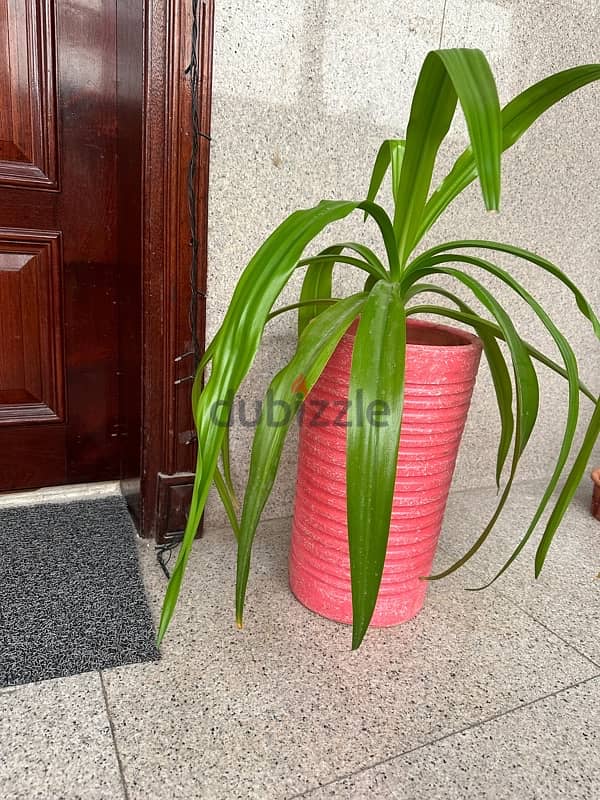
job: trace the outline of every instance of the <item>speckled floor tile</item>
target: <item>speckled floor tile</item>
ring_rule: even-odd
[[[600,524],[590,516],[591,482],[585,480],[574,499],[556,536],[540,578],[536,581],[533,574],[535,549],[543,526],[513,565],[495,584],[498,591],[525,610],[537,620],[558,634],[596,663],[600,665],[600,581],[597,577],[600,570]],[[465,586],[478,586],[492,578],[504,563],[525,531],[545,487],[544,482],[531,482],[517,486],[494,531],[482,549],[469,563],[469,571],[459,572],[457,579]],[[495,489],[456,492],[449,500],[441,543],[453,556],[462,555],[477,537],[496,501]],[[446,556],[439,559],[440,567],[452,564],[452,557]]]
[[[306,800],[412,800],[417,797],[425,797],[429,800],[463,800],[468,797],[480,800],[513,800],[519,798],[546,800],[562,798],[586,800],[600,795],[600,679],[596,678],[583,684],[509,713],[489,722],[454,735],[378,766],[303,795]]]
[[[144,798],[286,798],[403,752],[598,674],[599,669],[496,592],[468,596],[453,579],[431,587],[426,609],[419,618],[399,628],[372,631],[359,652],[350,652],[350,628],[325,621],[300,606],[287,589],[286,558],[290,522],[265,522],[257,538],[244,633],[236,631],[233,622],[234,548],[231,532],[214,530],[198,543],[190,563],[182,601],[158,663],[114,669],[103,673],[118,746],[131,799]],[[166,585],[149,547],[141,553],[149,592],[156,608]]]
[[[81,676],[64,678],[26,685],[0,692],[0,797],[4,800],[120,800],[124,795],[99,676],[96,672]]]

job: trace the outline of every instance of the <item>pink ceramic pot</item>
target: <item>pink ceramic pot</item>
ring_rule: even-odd
[[[424,322],[409,321],[405,398],[391,525],[385,565],[377,605],[371,624],[379,627],[397,625],[415,616],[423,606],[428,583],[419,579],[430,573],[440,531],[459,446],[469,407],[481,353],[481,343],[477,338],[459,330]],[[332,620],[351,624],[352,610],[347,532],[345,447],[346,429],[338,419],[342,403],[348,398],[351,361],[355,326],[343,338],[306,401],[300,432],[298,475],[289,565],[290,586],[296,597],[311,610]]]

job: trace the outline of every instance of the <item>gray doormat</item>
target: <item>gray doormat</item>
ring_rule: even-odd
[[[0,687],[37,681],[158,659],[153,624],[139,569],[134,529],[123,498],[112,497],[90,501],[0,509]]]

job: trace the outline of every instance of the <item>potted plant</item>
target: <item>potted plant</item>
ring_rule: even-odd
[[[501,109],[491,68],[480,50],[454,49],[429,52],[416,85],[405,141],[385,141],[378,154],[365,201],[325,201],[292,214],[263,243],[240,277],[223,323],[207,349],[196,377],[192,399],[199,446],[194,492],[183,542],[166,594],[159,631],[160,642],[172,617],[191,549],[211,484],[215,483],[238,540],[236,610],[241,625],[254,534],[273,485],[285,437],[295,413],[303,409],[298,487],[291,559],[292,588],[306,604],[332,617],[353,622],[353,649],[359,646],[372,619],[383,625],[414,615],[422,602],[427,579],[442,578],[466,562],[486,540],[504,506],[538,415],[539,387],[535,364],[540,363],[562,375],[567,382],[568,414],[557,463],[534,516],[500,575],[529,540],[562,477],[565,481],[543,530],[534,567],[539,576],[552,539],[585,469],[600,428],[600,403],[580,381],[573,349],[543,307],[497,260],[506,253],[538,269],[541,278],[559,280],[571,291],[575,304],[600,338],[600,323],[580,289],[556,266],[539,255],[507,244],[473,239],[440,244],[412,257],[416,247],[451,202],[477,178],[487,210],[499,209],[502,152],[512,146],[544,111],[577,89],[600,78],[600,65],[581,66],[561,72],[533,85]],[[481,349],[489,362],[501,420],[496,475],[499,488],[511,447],[510,468],[495,511],[476,542],[458,562],[439,575],[428,575]],[[247,487],[239,520],[229,467],[228,423],[233,398],[253,362],[265,327],[275,315],[298,309],[300,338],[292,361],[276,375],[269,390],[271,413],[263,409],[254,437]],[[493,277],[527,302],[556,343],[563,363],[556,363],[521,338],[507,310],[479,278],[479,274]],[[355,242],[340,242],[304,258],[305,247],[328,225],[358,210],[375,223],[381,235],[382,254]],[[430,193],[434,164],[460,101],[471,143],[438,187]],[[343,299],[330,296],[333,265],[364,271],[364,290]],[[567,466],[579,417],[580,392],[596,404],[585,438],[571,466]],[[299,302],[274,310],[275,303],[295,270],[307,267]],[[476,334],[413,321],[421,315],[435,315],[470,326]],[[435,279],[450,276],[467,297],[479,300],[488,314],[481,314]],[[387,172],[391,169],[392,217],[375,200]],[[326,425],[315,425],[314,400],[321,404]],[[418,301],[423,293],[441,296],[442,304]],[[286,411],[274,421],[273,408]],[[204,371],[210,363],[210,375],[204,384]]]

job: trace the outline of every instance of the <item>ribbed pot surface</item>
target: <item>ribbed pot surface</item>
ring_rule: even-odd
[[[409,321],[405,396],[391,526],[385,565],[377,605],[371,624],[379,627],[396,625],[416,616],[424,602],[428,584],[419,578],[430,573],[440,531],[459,446],[469,407],[481,353],[481,342],[476,338],[458,330],[425,322]],[[351,624],[352,615],[346,505],[346,434],[344,404],[348,399],[351,361],[355,326],[343,338],[305,403],[300,431],[298,474],[289,565],[290,586],[296,597],[311,610],[332,620]]]

